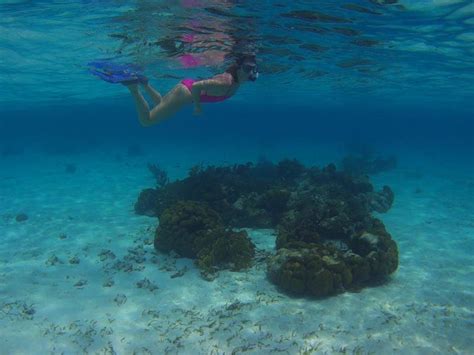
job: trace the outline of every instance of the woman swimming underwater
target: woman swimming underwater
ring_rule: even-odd
[[[203,80],[185,79],[179,83],[164,96],[163,96],[153,88],[145,77],[137,82],[123,83],[130,91],[134,99],[138,115],[139,122],[146,127],[159,123],[171,117],[186,105],[194,104],[194,114],[198,115],[202,113],[201,103],[210,103],[223,101],[234,95],[240,87],[241,84],[249,80],[254,82],[258,77],[258,72],[256,62],[254,56],[244,56],[240,58],[223,73],[216,75],[212,78]],[[152,99],[154,106],[150,109],[149,104],[141,93],[139,85],[142,85],[145,91]]]

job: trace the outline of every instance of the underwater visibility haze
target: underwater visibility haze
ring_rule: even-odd
[[[0,2],[0,258],[0,354],[273,354],[473,354],[474,296],[474,6],[471,0],[350,0],[344,1],[150,0],[56,1],[7,0]]]

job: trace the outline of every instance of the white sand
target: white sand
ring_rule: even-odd
[[[266,280],[264,265],[257,265],[246,273],[222,272],[214,282],[204,281],[190,260],[157,255],[151,244],[157,219],[134,215],[133,205],[141,188],[153,186],[153,179],[146,169],[146,162],[156,160],[146,157],[115,160],[116,151],[98,155],[51,156],[29,155],[0,159],[0,354],[90,353],[111,354],[174,354],[287,353],[424,354],[473,353],[474,305],[473,289],[474,203],[474,181],[471,172],[433,165],[431,169],[407,162],[395,171],[377,176],[373,181],[378,185],[388,184],[395,189],[396,202],[391,211],[381,216],[400,248],[400,268],[388,284],[356,293],[348,293],[323,300],[292,298],[280,293]],[[189,166],[200,161],[197,154],[184,160],[160,161],[172,177],[183,176]],[[252,231],[251,235],[259,248],[272,250],[274,238],[271,231]],[[114,263],[125,260],[131,254],[146,257],[143,263],[132,262],[133,271],[118,270]],[[78,169],[73,175],[65,173],[65,163],[75,163]],[[15,222],[15,215],[24,211],[30,218],[24,222]],[[136,283],[146,278],[152,283],[149,289],[137,287]],[[109,254],[98,255],[108,249],[117,257],[112,260]],[[76,255],[80,264],[70,264],[69,260]],[[170,277],[180,271],[184,272],[182,277]],[[103,287],[104,282],[114,281],[110,287]]]

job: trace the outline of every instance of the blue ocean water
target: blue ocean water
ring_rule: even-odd
[[[183,353],[187,354],[268,353],[473,353],[472,332],[474,321],[473,263],[474,235],[474,4],[463,0],[239,1],[186,0],[178,1],[39,1],[7,0],[0,4],[0,268],[0,353]],[[104,265],[108,249],[119,259],[153,234],[157,219],[134,214],[133,206],[141,190],[154,185],[146,163],[160,164],[172,180],[185,177],[192,165],[224,165],[269,159],[295,158],[307,165],[339,164],[345,155],[363,151],[379,156],[396,156],[397,167],[370,177],[376,188],[389,184],[395,193],[395,205],[380,217],[399,246],[399,268],[387,284],[321,300],[289,297],[278,292],[258,267],[242,274],[225,272],[212,282],[202,281],[192,261],[161,256],[159,261],[148,244],[146,262],[133,271],[116,274]],[[149,128],[140,127],[132,98],[123,85],[105,83],[88,72],[87,62],[103,60],[140,65],[156,90],[165,93],[184,77],[209,77],[225,70],[236,53],[255,53],[260,75],[257,81],[243,84],[235,96],[225,102],[205,105],[203,114],[195,117],[188,106],[163,123]],[[260,248],[273,252],[274,231],[253,230],[250,234]],[[145,277],[158,285],[158,290],[144,291],[135,285]],[[183,278],[170,278],[169,270],[185,270]],[[16,217],[24,213],[28,219],[18,222]],[[113,278],[114,286],[102,286]]]

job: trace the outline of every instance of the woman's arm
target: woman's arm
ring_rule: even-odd
[[[210,79],[198,81],[193,84],[191,92],[195,106],[195,114],[200,114],[202,110],[200,100],[201,92],[204,91],[208,93],[210,91],[212,95],[218,96],[227,94],[230,88],[233,84],[233,79],[229,74],[229,76],[225,75],[220,75]]]

